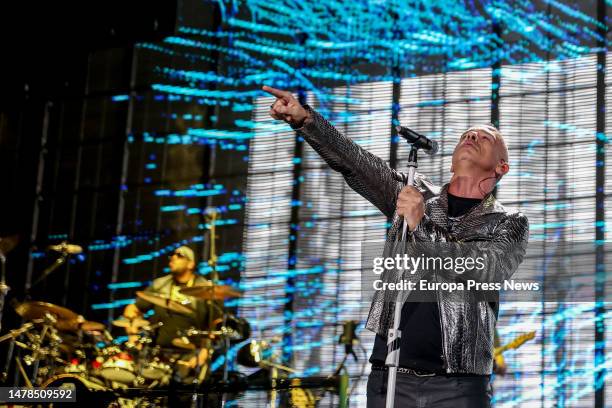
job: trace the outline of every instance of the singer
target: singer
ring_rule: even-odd
[[[470,127],[461,135],[453,153],[450,171],[452,175],[450,182],[441,188],[434,185],[421,174],[416,173],[414,186],[405,186],[406,175],[391,168],[381,159],[362,148],[340,133],[323,117],[307,105],[302,106],[289,92],[266,86],[262,89],[277,98],[268,112],[275,119],[284,121],[297,131],[332,168],[342,174],[349,186],[373,204],[393,222],[386,241],[397,240],[401,233],[403,218],[408,224],[412,240],[434,242],[483,241],[487,243],[486,254],[489,264],[502,270],[507,277],[512,275],[524,257],[528,236],[528,220],[522,213],[508,209],[496,200],[492,193],[496,184],[509,170],[508,151],[501,133],[491,124]],[[493,367],[493,346],[498,303],[475,300],[467,295],[463,302],[452,302],[441,294],[435,303],[405,303],[402,309],[400,325],[402,332],[395,398],[395,407],[471,408],[490,407],[490,377]],[[385,361],[387,353],[386,337],[393,320],[393,310],[389,303],[374,300],[365,326],[377,334],[370,360],[372,368],[367,387],[368,408],[385,407],[387,376]]]

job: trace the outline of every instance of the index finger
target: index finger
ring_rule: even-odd
[[[274,88],[268,86],[264,86],[263,85],[262,90],[271,94],[288,102],[290,99],[291,94],[289,92]]]

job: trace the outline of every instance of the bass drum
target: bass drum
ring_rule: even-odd
[[[42,388],[58,388],[74,390],[76,397],[76,405],[74,402],[60,403],[55,403],[49,405],[53,407],[65,407],[86,406],[89,408],[96,407],[107,407],[117,399],[112,391],[99,383],[74,374],[61,374],[51,377],[42,384]]]

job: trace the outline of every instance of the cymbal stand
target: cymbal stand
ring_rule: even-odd
[[[216,221],[218,217],[218,213],[214,211],[209,215],[210,231],[210,252],[208,264],[211,268],[211,289],[214,299],[215,288],[219,279],[219,275],[217,269],[217,262],[218,260],[216,248]],[[229,340],[229,336],[225,335],[223,338],[224,351],[223,374],[223,382],[227,383],[229,375],[228,358],[230,345]],[[218,308],[213,299],[207,301],[209,321],[209,329],[212,329],[214,318],[213,311],[216,306]],[[225,329],[227,321],[227,314],[224,307],[222,310],[223,319],[222,326],[222,330]]]
[[[49,313],[45,313],[43,320],[43,326],[40,335],[32,336],[32,354],[23,358],[26,365],[32,366],[32,375],[31,373],[32,382],[35,383],[37,377],[41,359],[42,356],[50,355],[55,362],[54,350],[61,340],[57,334],[54,325],[57,321],[56,317]],[[43,348],[44,341],[48,338],[49,340],[49,345],[48,349]]]
[[[198,390],[200,385],[203,384],[209,374],[210,363],[212,358],[213,349],[211,340],[207,338],[202,340],[197,343],[198,345],[195,349],[195,375],[192,383],[193,387],[192,399],[190,407],[195,408],[201,406],[202,400],[199,400]],[[207,353],[205,361],[200,361],[201,353],[207,349]]]
[[[28,289],[28,291],[48,277],[49,275],[66,262],[69,256],[69,254],[66,250],[61,253],[60,257],[56,259],[54,263],[44,270],[40,277],[33,282]]]
[[[31,376],[32,380],[32,383],[35,383],[38,372],[40,361],[39,355],[41,354],[41,350],[43,342],[49,330],[51,322],[52,323],[56,321],[50,314],[46,313],[45,316],[45,322],[42,329],[40,336],[36,337],[38,343],[33,345],[33,352],[28,358],[24,358],[25,363],[32,366],[32,372]]]
[[[214,211],[208,218],[210,225],[210,238],[209,236],[210,244],[210,252],[209,257],[208,264],[211,268],[210,279],[212,284],[212,288],[213,294],[215,287],[216,283],[219,279],[217,268],[217,262],[218,258],[216,252],[216,222],[218,214]],[[212,301],[209,301],[209,305],[210,311],[209,318],[210,328],[214,320],[212,313]]]
[[[27,388],[33,388],[33,385],[28,376],[19,358],[16,359],[16,364],[18,369],[24,380]]]
[[[227,322],[227,314],[225,310],[223,310],[222,330],[224,333],[223,337],[222,337],[224,345],[224,349],[225,353],[224,353],[223,376],[223,382],[226,383],[228,382],[229,375],[228,358],[229,354],[230,342],[229,335],[225,329]]]
[[[150,361],[150,357],[152,352],[151,345],[153,342],[152,336],[152,332],[156,330],[164,324],[155,324],[142,327],[140,331],[140,335],[138,337],[138,342],[142,346],[137,350],[138,360],[138,381],[144,383],[144,379],[143,372],[145,368],[144,362]]]
[[[0,337],[0,343],[10,339],[11,340],[9,344],[7,349],[6,358],[2,373],[0,375],[0,382],[6,382],[8,378],[8,374],[10,367],[14,350],[15,342],[18,337],[23,334],[30,330],[34,327],[34,323],[30,322],[23,324],[20,328],[12,330],[8,333]]]

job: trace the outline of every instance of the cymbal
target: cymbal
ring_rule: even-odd
[[[7,254],[16,246],[19,241],[19,235],[11,235],[13,236],[4,237],[0,237],[0,254],[6,255]]]
[[[81,329],[88,332],[97,331],[104,331],[106,327],[103,323],[92,321],[86,321],[82,323],[81,324]]]
[[[176,338],[172,339],[172,345],[178,348],[189,350],[195,350],[196,347],[195,344],[190,342],[187,338],[183,337],[178,337],[180,338]]]
[[[200,299],[205,300],[223,300],[231,298],[238,298],[242,296],[242,292],[228,285],[214,285],[211,283],[206,283],[180,289],[180,293]]]
[[[22,317],[27,320],[42,319],[47,313],[55,316],[57,320],[71,321],[75,321],[78,319],[79,315],[69,309],[49,303],[38,301],[29,301],[18,304],[15,308],[16,312]]]
[[[79,254],[83,252],[82,246],[66,243],[68,242],[62,242],[61,244],[48,246],[48,249],[57,252],[68,254]]]
[[[80,330],[87,332],[99,331],[103,331],[106,327],[103,323],[92,321],[83,320],[81,315],[77,320],[61,320],[57,322],[55,326],[62,331],[69,331],[76,332]]]
[[[112,326],[123,328],[130,328],[139,329],[143,327],[147,326],[151,323],[148,320],[140,318],[130,319],[124,318],[120,318],[122,319],[117,319],[112,322]]]
[[[179,302],[163,296],[145,292],[143,291],[137,291],[136,294],[138,297],[148,302],[174,312],[186,315],[194,315],[195,311],[191,308]]]

